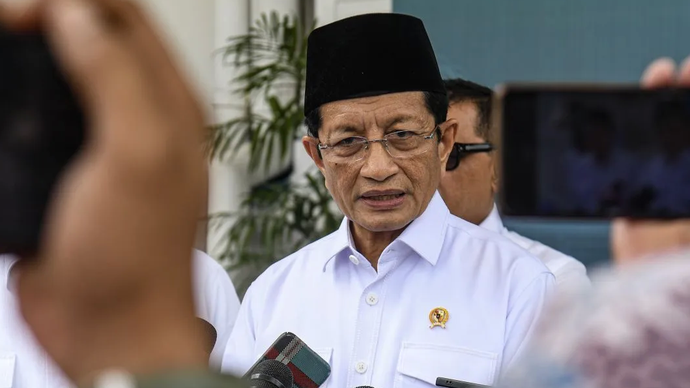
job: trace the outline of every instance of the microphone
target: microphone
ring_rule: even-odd
[[[249,384],[250,388],[292,388],[293,384],[293,375],[291,371],[287,366],[280,362],[272,359],[268,359],[261,362],[248,373],[249,377]]]
[[[274,382],[270,385],[261,385],[261,387],[273,388],[278,387],[292,388],[293,383],[296,388],[319,387],[324,384],[332,372],[329,363],[305,344],[301,339],[291,332],[284,332],[276,340],[243,376],[243,380],[257,379],[262,375],[269,375],[268,371],[276,374],[271,376],[274,380],[281,376],[289,376],[280,380],[281,386]],[[259,370],[259,368],[268,368],[269,364],[271,369]],[[277,357],[281,361],[275,361]],[[285,384],[284,380],[290,382]],[[271,362],[263,366],[267,362]]]

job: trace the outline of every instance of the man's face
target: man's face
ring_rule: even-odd
[[[441,139],[439,144],[438,136],[420,141],[415,157],[392,157],[381,143],[371,143],[363,153],[363,157],[356,161],[334,161],[329,149],[322,150],[323,159],[317,154],[317,143],[332,145],[359,136],[374,140],[396,131],[410,131],[420,135],[434,134],[435,123],[432,115],[427,108],[421,92],[406,92],[334,102],[321,107],[322,121],[318,140],[307,136],[303,140],[303,145],[325,177],[326,186],[342,212],[357,225],[371,232],[398,231],[423,213],[438,187],[442,167],[446,162],[453,140],[455,123],[447,122],[440,125]]]
[[[493,207],[494,195],[497,189],[497,179],[494,167],[493,153],[480,152],[466,155],[461,160],[457,168],[451,171],[446,171],[442,177],[439,190],[443,198],[452,214],[475,224],[480,224],[489,214]],[[476,105],[471,101],[451,104],[448,113],[448,118],[457,120],[458,126],[455,138],[456,143],[483,143],[487,141],[478,135],[476,130],[477,126],[478,113]]]

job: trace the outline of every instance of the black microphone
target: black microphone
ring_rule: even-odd
[[[249,377],[249,384],[250,388],[291,388],[293,385],[293,375],[289,368],[284,364],[278,361],[270,359],[261,362],[253,369],[248,373]]]

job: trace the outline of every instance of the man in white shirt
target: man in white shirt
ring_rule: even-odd
[[[292,331],[331,365],[331,375],[321,387],[344,388],[363,386],[386,387],[433,387],[438,376],[489,386],[518,356],[556,283],[552,273],[538,260],[503,237],[452,216],[436,190],[453,143],[457,122],[446,118],[448,101],[432,48],[422,22],[411,16],[395,14],[368,14],[341,20],[312,31],[308,44],[305,113],[309,134],[302,139],[306,150],[325,177],[326,186],[345,216],[339,230],[274,264],[252,284],[245,297],[223,361],[223,371],[243,375],[283,332]]]
[[[439,190],[451,213],[472,223],[501,234],[543,261],[555,276],[558,288],[588,286],[589,282],[584,265],[577,260],[545,245],[522,236],[505,228],[493,199],[499,186],[493,145],[490,141],[493,137],[490,124],[492,91],[488,88],[462,79],[444,81],[449,97],[448,117],[457,120],[458,128],[455,138],[455,145],[446,167],[446,172],[442,178]]]
[[[14,256],[0,255],[0,387],[15,388],[67,388],[72,386],[59,369],[55,366],[35,340],[18,311],[15,290],[15,274],[12,270],[17,260]],[[210,359],[211,366],[218,369],[230,333],[234,325],[240,303],[232,282],[223,267],[203,252],[195,250],[193,260],[193,282],[195,290],[195,300],[198,316],[212,325],[216,332],[216,341]]]
[[[216,341],[210,356],[210,366],[216,369],[220,368],[226,345],[235,323],[240,306],[240,301],[232,281],[227,272],[217,261],[201,251],[194,249],[193,272],[193,280],[195,303],[197,315],[211,324],[216,332]]]

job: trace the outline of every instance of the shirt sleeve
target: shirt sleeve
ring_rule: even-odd
[[[586,268],[581,262],[574,262],[567,265],[555,272],[557,286],[558,292],[565,291],[574,291],[591,288],[591,282],[588,277]]]
[[[256,338],[252,307],[253,298],[254,298],[253,286],[250,286],[246,293],[242,302],[236,322],[227,342],[222,360],[221,369],[223,373],[239,376],[244,375],[251,367],[255,361]]]
[[[501,374],[505,373],[514,363],[528,343],[532,333],[539,320],[546,305],[555,293],[556,287],[553,274],[549,273],[543,273],[534,279],[514,300],[510,305],[506,323],[506,337],[502,360]]]
[[[217,370],[220,366],[227,342],[236,320],[240,306],[240,302],[234,286],[228,274],[222,266],[209,256],[200,251],[195,251],[196,292],[195,296],[198,316],[208,321],[216,330],[216,343],[211,353],[210,362],[211,366]]]

